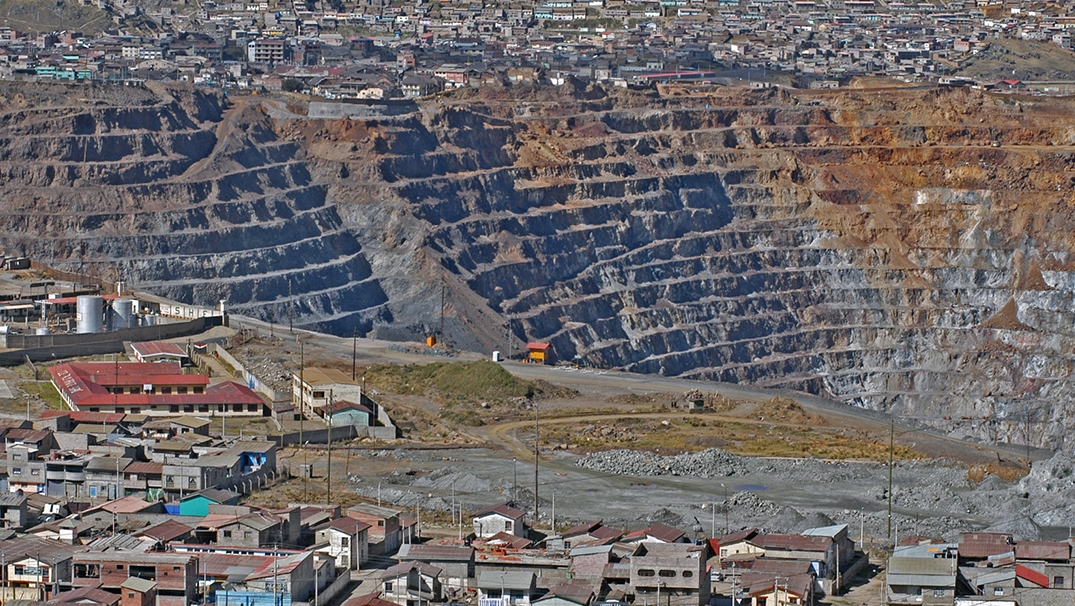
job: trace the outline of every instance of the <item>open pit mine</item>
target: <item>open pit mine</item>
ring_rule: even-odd
[[[443,308],[447,343],[486,352],[531,340],[551,342],[555,358],[609,368],[801,390],[922,421],[956,436],[1057,447],[1075,439],[1075,308],[1075,101],[993,94],[967,89],[870,89],[817,92],[764,89],[608,91],[592,86],[468,90],[407,106],[320,107],[315,115],[353,116],[316,120],[303,98],[226,97],[206,90],[152,84],[141,87],[4,85],[0,92],[0,247],[56,268],[113,279],[186,302],[213,305],[222,298],[233,313],[320,330],[392,339],[417,339],[438,329]]]

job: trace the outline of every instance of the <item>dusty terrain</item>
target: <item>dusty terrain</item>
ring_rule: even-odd
[[[488,399],[478,426],[455,426],[451,433],[442,433],[445,393],[426,389],[429,383],[410,382],[401,394],[382,391],[376,395],[394,410],[401,399],[422,412],[431,424],[413,429],[399,444],[360,442],[334,447],[332,503],[378,499],[408,508],[421,507],[427,520],[433,511],[439,532],[451,534],[450,512],[453,501],[469,511],[512,496],[526,508],[533,508],[533,408],[536,403],[542,435],[539,474],[542,526],[551,526],[555,494],[558,526],[599,518],[631,530],[656,519],[701,532],[756,525],[774,530],[794,530],[836,521],[863,527],[867,542],[879,546],[889,538],[886,491],[889,418],[801,395],[792,400],[768,391],[729,385],[562,367],[505,364],[518,382],[558,385],[557,397],[536,397],[525,407],[511,407],[510,389]],[[1067,532],[1059,521],[1067,512],[1070,488],[1061,480],[1064,458],[1046,462],[1049,453],[1032,450],[1037,475],[1022,480],[1026,462],[1022,448],[994,448],[951,439],[898,423],[894,432],[893,525],[898,534],[914,531],[940,537],[975,528],[1006,529],[1026,537],[1059,536]],[[358,372],[390,363],[405,364],[411,379],[428,373],[413,370],[442,362],[431,356],[398,351],[385,342],[304,335],[305,353],[320,363],[346,364],[355,346]],[[327,451],[323,448],[284,452],[283,460],[290,464],[315,463],[315,480],[295,480],[275,492],[254,497],[262,502],[326,498]],[[697,415],[668,407],[689,389],[700,389],[723,410]],[[832,449],[843,439],[852,449],[788,458],[803,448],[828,442]],[[724,448],[712,449],[712,442],[683,443],[675,436],[725,439]],[[767,457],[740,457],[727,450],[756,454],[761,447],[772,449]],[[624,441],[616,428],[626,425],[637,439]],[[756,434],[726,432],[731,426],[757,428]],[[564,435],[570,435],[585,445],[563,448]],[[811,422],[809,433],[792,424]]]

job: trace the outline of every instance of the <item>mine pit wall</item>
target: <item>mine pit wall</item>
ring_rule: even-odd
[[[226,298],[229,310],[279,324],[287,321],[293,300],[296,325],[333,332],[419,339],[438,329],[441,287],[447,283],[446,337],[466,348],[501,351],[509,321],[515,342],[550,341],[557,360],[582,355],[586,365],[809,391],[865,408],[895,412],[965,437],[1022,443],[1026,416],[1031,415],[1031,443],[1053,447],[1075,442],[1075,385],[1073,242],[1074,109],[1064,100],[998,100],[974,91],[812,94],[781,91],[717,91],[710,102],[560,90],[538,100],[481,100],[433,105],[396,116],[393,104],[311,104],[310,115],[325,119],[269,118],[259,106],[182,88],[137,89],[122,103],[93,88],[103,101],[90,107],[64,101],[54,86],[33,112],[12,108],[0,125],[5,226],[0,245],[65,269],[130,281],[168,298],[212,306]]]

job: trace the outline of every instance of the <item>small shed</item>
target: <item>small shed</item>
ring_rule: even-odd
[[[548,351],[550,347],[550,343],[531,342],[527,344],[528,355],[526,360],[533,363],[544,364],[550,359]]]
[[[203,517],[209,514],[209,505],[236,505],[241,495],[238,493],[230,490],[216,489],[208,489],[189,495],[180,501],[180,515],[189,516],[199,516]]]

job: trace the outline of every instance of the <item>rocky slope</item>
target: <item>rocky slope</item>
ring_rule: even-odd
[[[226,107],[220,98],[178,89],[134,92],[121,104],[108,89],[36,92],[44,101],[6,92],[0,115],[5,222],[18,227],[2,243],[73,269],[119,275],[178,298],[208,303],[222,297],[242,313],[286,323],[289,279],[299,323],[350,335],[351,330],[392,338],[413,338],[439,329],[443,296],[446,337],[463,347],[505,349],[509,324],[515,349],[524,340],[550,340],[559,359],[581,356],[591,365],[808,390],[864,407],[891,410],[966,436],[1055,446],[1066,443],[1075,419],[1066,405],[1073,392],[1072,194],[1075,189],[1075,122],[1070,101],[991,96],[975,91],[871,90],[819,93],[720,89],[694,99],[580,88],[573,91],[486,91],[457,96],[407,115],[372,119],[307,120],[250,99]]]

